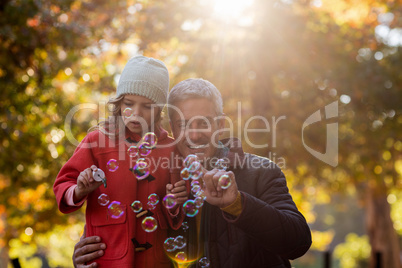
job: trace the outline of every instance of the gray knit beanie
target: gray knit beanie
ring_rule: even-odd
[[[116,98],[124,94],[132,94],[145,97],[153,101],[157,104],[166,105],[167,97],[169,86],[169,76],[168,71],[165,65],[162,61],[156,59],[143,56],[136,56],[129,60],[124,68],[119,80],[116,94]]]

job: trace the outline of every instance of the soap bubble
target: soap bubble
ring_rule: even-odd
[[[147,156],[153,151],[151,150],[153,149],[149,148],[148,144],[149,145],[148,143],[143,143],[139,146],[138,151],[139,149],[139,154],[142,156]]]
[[[189,228],[188,223],[187,222],[183,222],[181,226],[184,232],[186,232]]]
[[[197,180],[202,177],[203,177],[204,173],[200,170],[197,170],[191,173],[191,179],[193,180]]]
[[[206,200],[206,195],[204,191],[202,190],[201,190],[197,192],[196,197],[199,197],[203,199],[204,200]]]
[[[218,184],[221,186],[222,189],[226,189],[230,187],[231,185],[231,180],[229,176],[230,175],[225,174],[223,175],[219,178]]]
[[[204,257],[199,260],[199,264],[201,267],[202,268],[206,268],[210,266],[210,262],[207,257]]]
[[[167,194],[163,199],[162,201],[164,206],[168,209],[172,209],[177,203],[175,196],[172,194]]]
[[[143,207],[141,202],[137,200],[138,201],[134,201],[131,205],[132,210],[136,213],[140,212],[141,211]]]
[[[195,180],[192,180],[190,184],[192,188],[194,185],[199,185],[199,181]]]
[[[194,201],[195,200],[187,200],[183,205],[183,209],[185,214],[189,217],[193,217],[197,215],[198,211],[198,209],[195,204]]]
[[[198,192],[199,190],[200,192],[201,188],[199,185],[193,185],[191,189],[191,191],[193,195],[193,196],[197,196],[196,195]]]
[[[145,218],[144,219],[142,222],[142,227],[144,231],[148,232],[152,232],[156,230],[158,226],[157,223],[156,219],[150,216]]]
[[[142,139],[145,144],[146,142],[146,146],[149,148],[147,149],[152,149],[157,146],[156,145],[158,140],[156,134],[152,132],[149,132],[145,134]]]
[[[117,160],[113,159],[110,159],[107,163],[107,167],[110,172],[115,172],[118,168],[119,166]]]
[[[201,163],[197,161],[193,161],[195,162],[192,162],[190,166],[189,165],[188,169],[190,173],[194,173],[199,170],[201,169]]]
[[[107,206],[105,205],[109,204],[110,200],[109,196],[107,194],[103,193],[100,195],[99,195],[98,199],[98,203],[102,206]]]
[[[148,177],[150,173],[149,171],[149,167],[147,162],[143,161],[137,161],[135,167],[134,165],[133,172],[135,176],[136,176],[138,180],[142,180]]]
[[[215,164],[214,167],[215,168],[219,170],[226,170],[228,166],[227,165],[226,161],[223,159],[218,159]]]
[[[147,166],[149,166],[151,162],[149,159],[141,157],[142,158],[138,158],[136,161],[136,163],[141,162],[143,162],[147,164]]]
[[[191,154],[187,156],[183,162],[184,167],[188,168],[191,164],[192,163],[195,161],[197,161],[198,157],[195,155]]]
[[[133,110],[130,108],[125,108],[123,111],[123,116],[126,118],[130,118],[133,114]]]
[[[179,252],[175,255],[175,259],[181,262],[183,262],[187,261],[187,256],[185,252]]]
[[[138,156],[138,149],[137,147],[133,145],[134,146],[130,146],[127,151],[128,155],[133,158]]]
[[[119,218],[124,215],[124,210],[120,202],[118,201],[113,201],[109,204],[108,208],[108,212],[111,217],[115,219]]]
[[[204,200],[203,198],[198,196],[198,198],[197,196],[194,200],[195,205],[197,208],[201,208],[203,206]]]
[[[159,198],[157,194],[153,193],[154,194],[150,194],[148,198],[148,202],[152,205],[156,206],[159,202]]]
[[[181,172],[180,174],[183,180],[189,180],[191,176],[191,175],[188,169],[186,168],[184,168]]]
[[[172,237],[170,237],[166,239],[164,243],[164,247],[167,252],[171,252],[175,250],[176,250],[175,239]]]
[[[181,235],[177,236],[174,240],[174,243],[177,249],[183,249],[186,245],[186,239],[182,236]]]
[[[156,208],[156,204],[154,204],[148,201],[147,204],[149,210],[154,210]]]

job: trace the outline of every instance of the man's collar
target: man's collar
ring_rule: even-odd
[[[222,139],[220,142],[221,145],[222,143],[222,147],[218,149],[216,156],[217,157],[225,160],[227,165],[229,166],[229,167],[234,165],[236,158],[240,158],[240,161],[244,156],[244,152],[242,148],[241,141],[237,138],[225,138],[227,139]]]
[[[229,167],[233,167],[236,160],[241,160],[243,159],[245,155],[242,148],[241,141],[237,138],[227,138],[219,141],[219,146],[216,151],[213,157],[207,161],[207,168],[211,170],[218,159],[223,159],[225,164]]]

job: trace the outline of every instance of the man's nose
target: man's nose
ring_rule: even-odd
[[[186,131],[186,137],[192,142],[196,142],[201,138],[202,134],[199,130],[195,128],[191,128]]]

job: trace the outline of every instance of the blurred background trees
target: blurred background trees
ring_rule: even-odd
[[[271,158],[283,167],[296,202],[313,228],[313,250],[333,250],[340,267],[364,267],[375,264],[373,258],[378,251],[382,253],[383,267],[400,267],[400,250],[402,230],[402,156],[402,75],[400,71],[402,66],[402,2],[397,0],[370,1],[328,0],[261,0],[247,1],[203,0],[81,1],[68,0],[52,1],[27,0],[15,1],[0,2],[0,84],[1,88],[0,125],[0,241],[2,268],[12,258],[18,257],[27,265],[69,266],[72,249],[82,230],[83,211],[65,216],[59,213],[52,190],[53,182],[61,166],[71,155],[77,144],[85,135],[88,128],[107,116],[107,99],[114,94],[119,75],[127,60],[133,55],[142,54],[163,60],[170,68],[171,86],[187,77],[202,77],[214,83],[222,92],[225,112],[234,124],[234,135],[241,137],[247,151]],[[329,165],[310,155],[305,146],[325,154],[327,134],[340,142],[337,164]],[[255,115],[268,119],[270,131],[244,134],[244,127],[267,129],[264,120],[247,121]],[[303,129],[303,122],[319,109],[324,120]],[[335,102],[339,113],[336,118],[325,119],[325,106]],[[313,257],[306,256],[296,262],[298,267],[319,267]],[[338,123],[338,133],[327,133],[328,123]],[[354,242],[361,251],[348,250]]]

